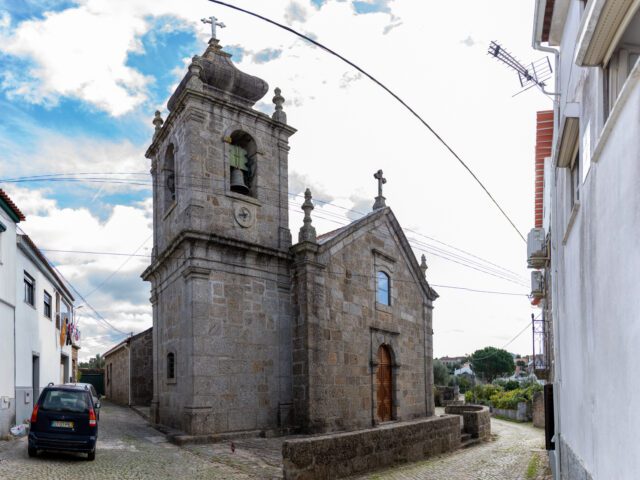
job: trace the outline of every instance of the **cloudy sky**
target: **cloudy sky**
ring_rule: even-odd
[[[21,226],[89,303],[77,301],[83,334],[81,359],[103,352],[130,331],[138,332],[152,325],[148,286],[140,278],[152,246],[149,161],[143,157],[153,131],[151,120],[157,108],[166,116],[166,101],[183,75],[191,57],[204,51],[210,30],[198,20],[215,14],[228,26],[217,35],[239,68],[281,88],[289,123],[299,130],[290,141],[290,225],[294,238],[302,222],[300,194],[308,185],[323,204],[314,210],[314,223],[319,232],[331,230],[370,211],[377,188],[372,175],[380,167],[388,180],[384,193],[418,255],[427,254],[429,280],[439,293],[434,316],[435,356],[465,354],[488,345],[501,347],[529,325],[532,310],[528,300],[529,272],[526,268],[526,245],[464,169],[424,127],[385,92],[345,64],[304,41],[259,20],[203,0],[0,0],[0,182],[28,217]],[[520,89],[516,75],[485,54],[490,40],[498,40],[523,61],[535,61],[544,55],[531,49],[533,1],[490,0],[229,0],[288,25],[331,47],[379,78],[423,116],[476,173],[525,235],[532,226],[535,112],[552,107],[550,99],[534,89],[513,97]],[[529,353],[532,337],[528,329],[508,346],[512,352]],[[270,92],[255,107],[270,114],[273,110]],[[94,309],[116,329],[98,319]]]

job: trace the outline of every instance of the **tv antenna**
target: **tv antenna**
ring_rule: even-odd
[[[546,83],[552,76],[552,67],[548,57],[544,57],[526,66],[524,65],[501,45],[495,41],[491,41],[488,50],[488,54],[494,57],[511,69],[516,71],[522,89],[512,96],[518,95],[531,88],[537,86],[544,94],[554,96],[560,95],[545,90]]]

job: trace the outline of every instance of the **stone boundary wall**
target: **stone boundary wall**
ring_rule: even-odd
[[[401,463],[416,461],[459,448],[461,441],[461,435],[459,417],[451,415],[444,415],[439,417],[430,417],[418,420],[381,425],[375,428],[285,441],[282,448],[284,466],[283,471],[285,480],[319,480],[340,478]]]
[[[545,429],[545,414],[544,397],[543,392],[535,392],[533,396],[532,405],[533,403],[532,409],[533,427]]]
[[[488,407],[479,405],[464,405],[462,406],[453,405],[445,407],[445,413],[459,415],[463,417],[463,432],[470,434],[472,438],[477,438],[486,441],[490,440],[491,432],[491,415]]]
[[[526,422],[531,420],[531,416],[526,402],[519,402],[517,410],[509,409],[500,409],[492,407],[491,412],[493,416],[497,415],[511,419],[520,422]]]

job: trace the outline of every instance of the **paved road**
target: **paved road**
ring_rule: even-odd
[[[165,437],[146,423],[141,417],[129,409],[112,405],[104,402],[101,412],[96,460],[86,461],[86,454],[42,453],[36,458],[29,458],[27,454],[27,443],[25,438],[8,442],[0,442],[0,479],[74,480],[111,479],[125,480],[132,479],[234,479],[275,478],[269,475],[275,468],[262,461],[260,453],[249,455],[243,450],[241,441],[231,459],[227,454],[228,444],[211,445],[199,447],[181,448],[166,442]],[[224,454],[215,455],[215,449],[224,450]],[[281,475],[279,465],[275,470],[275,475]]]
[[[544,449],[544,430],[532,428],[531,424],[521,424],[492,418],[492,441],[472,446],[468,448],[429,459],[424,461],[352,478],[352,480],[376,479],[375,480],[520,480],[547,480],[544,472],[546,464],[546,453]],[[527,470],[533,457],[537,457],[534,461],[537,465],[537,469],[531,467],[528,477]]]
[[[35,479],[39,480],[112,479],[216,479],[233,480],[282,478],[281,448],[283,439],[245,439],[234,441],[235,452],[231,451],[229,442],[211,445],[197,445],[180,447],[167,443],[163,435],[149,426],[141,417],[129,409],[112,405],[105,402],[101,412],[99,439],[95,462],[87,461],[84,454],[42,453],[36,458],[28,458],[26,439],[0,443],[0,479]],[[543,448],[543,435],[541,431],[525,425],[493,420],[492,429],[496,437],[494,441],[422,462],[359,477],[359,479],[482,480],[489,479],[504,480],[537,478],[524,476],[527,466],[536,450]]]

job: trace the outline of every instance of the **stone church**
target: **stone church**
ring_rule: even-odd
[[[153,178],[154,244],[152,263],[141,276],[152,284],[154,388],[151,415],[155,421],[197,436],[241,431],[263,431],[270,434],[284,431],[327,432],[368,428],[388,421],[406,420],[433,415],[432,308],[437,295],[425,279],[426,263],[419,265],[398,222],[382,195],[383,172],[376,173],[379,189],[372,212],[346,226],[319,236],[312,225],[313,198],[307,189],[303,208],[306,218],[294,245],[289,228],[288,175],[289,137],[297,131],[287,123],[281,91],[275,88],[275,109],[271,117],[251,107],[268,92],[267,82],[237,70],[214,36],[202,56],[194,56],[186,74],[169,100],[166,122],[156,113],[154,138],[147,152]]]

